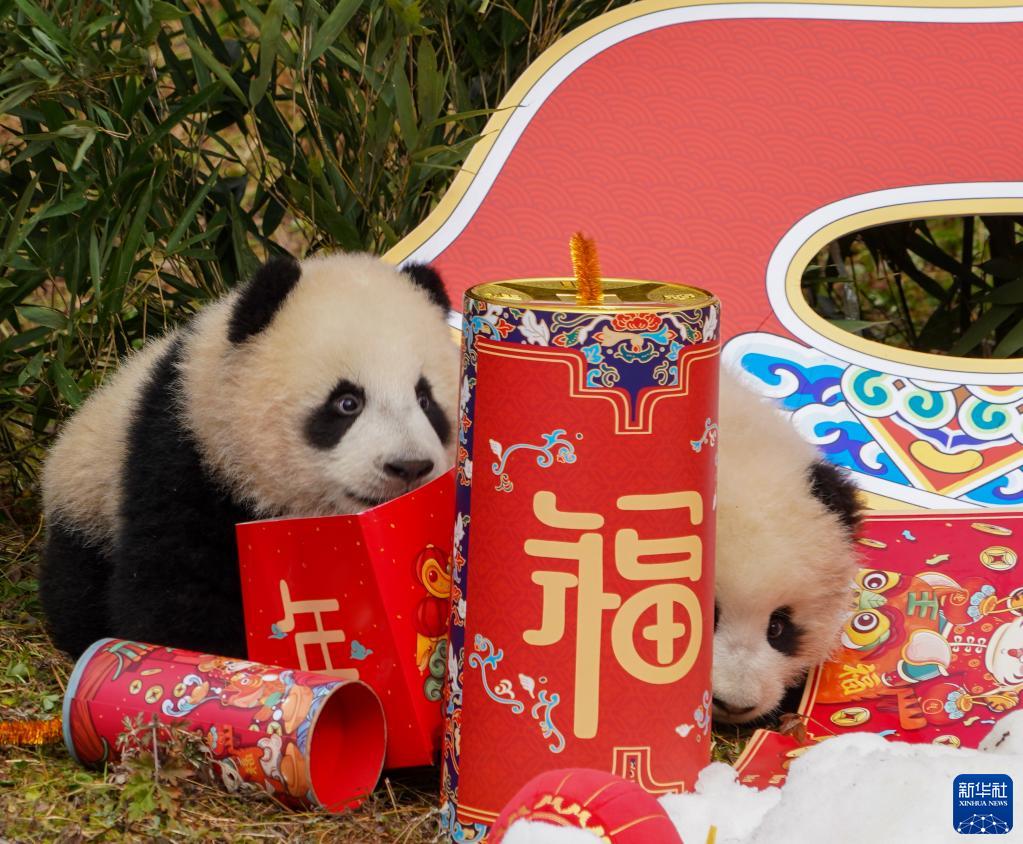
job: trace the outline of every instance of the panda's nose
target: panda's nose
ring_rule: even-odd
[[[396,460],[384,464],[384,470],[386,474],[406,482],[418,480],[435,468],[433,460],[425,460]]]
[[[726,703],[716,696],[713,699],[713,703],[726,713],[735,716],[739,716],[747,714],[755,709],[755,706],[738,707]]]

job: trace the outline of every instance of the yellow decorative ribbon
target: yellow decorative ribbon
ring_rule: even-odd
[[[57,743],[62,740],[62,721],[59,717],[53,719],[34,721],[0,721],[0,746],[22,746],[41,745]]]

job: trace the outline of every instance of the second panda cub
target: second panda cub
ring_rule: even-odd
[[[842,470],[824,460],[813,446],[802,439],[788,420],[724,369],[720,389],[714,656],[713,663],[713,714],[716,721],[746,723],[777,714],[787,692],[797,694],[808,671],[825,659],[837,645],[850,600],[849,588],[857,569],[854,541],[860,513],[855,486]]]
[[[246,285],[204,309],[187,325],[152,343],[128,361],[69,421],[46,461],[43,484],[47,539],[40,576],[41,599],[55,644],[75,656],[100,637],[117,636],[230,656],[246,655],[235,541],[235,523],[264,517],[353,513],[397,496],[440,475],[451,467],[459,353],[446,324],[449,302],[440,278],[430,267],[415,266],[399,271],[368,255],[335,255],[298,262],[282,258],[271,260]]]

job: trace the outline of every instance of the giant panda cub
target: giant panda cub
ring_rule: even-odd
[[[100,636],[117,636],[231,656],[246,655],[235,541],[235,523],[258,518],[357,512],[392,498],[440,475],[452,466],[459,355],[446,323],[449,302],[438,274],[424,265],[397,270],[368,255],[337,255],[306,260],[273,259],[256,272],[252,280],[131,358],[69,421],[47,459],[42,482],[48,535],[40,575],[41,600],[55,645],[75,656]]]
[[[773,407],[745,387],[737,377],[723,370],[720,394],[714,649],[713,660],[713,715],[716,721],[738,724],[763,721],[785,709],[794,709],[807,671],[824,660],[837,645],[850,600],[849,586],[857,570],[854,542],[860,514],[855,486],[842,470],[823,460],[814,447],[801,438],[792,425]]]

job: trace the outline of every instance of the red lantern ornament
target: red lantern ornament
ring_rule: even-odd
[[[448,604],[442,600],[430,596],[422,599],[417,609],[417,629],[423,635],[433,638],[445,635],[447,627]]]
[[[683,844],[679,833],[655,797],[648,793],[638,784],[607,772],[591,769],[578,768],[549,771],[533,778],[512,797],[493,824],[487,838],[488,844],[499,844],[515,821],[526,820],[585,830],[606,844]]]

